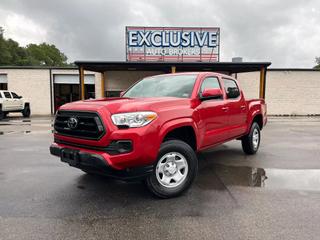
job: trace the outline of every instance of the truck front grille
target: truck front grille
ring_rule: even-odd
[[[94,112],[70,111],[65,111],[61,110],[57,112],[54,124],[54,128],[57,133],[62,135],[79,138],[97,140],[101,138],[105,133],[105,129],[101,120],[98,114]]]

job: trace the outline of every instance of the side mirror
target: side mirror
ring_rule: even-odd
[[[121,91],[120,93],[120,97],[122,97],[124,95],[125,91]]]
[[[222,90],[218,88],[213,88],[209,89],[204,89],[200,96],[200,98],[201,100],[216,99],[222,98],[223,96]]]
[[[227,97],[230,98],[236,98],[240,96],[240,93],[238,88],[236,87],[229,87],[227,90]]]

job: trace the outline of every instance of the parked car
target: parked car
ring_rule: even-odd
[[[29,117],[31,113],[30,105],[31,104],[22,97],[18,95],[14,92],[12,92],[4,90],[0,90],[0,120],[1,120],[6,117],[8,113],[13,112],[21,112],[24,117]]]
[[[80,101],[63,105],[57,112],[54,124],[54,142],[50,148],[51,154],[60,157],[61,161],[78,168],[89,174],[100,174],[124,180],[143,179],[149,189],[157,196],[163,198],[178,196],[190,187],[197,173],[198,165],[197,152],[210,148],[234,139],[241,139],[243,151],[247,154],[255,154],[258,150],[260,143],[260,133],[267,121],[265,100],[261,99],[246,100],[236,80],[230,76],[209,72],[183,73],[159,75],[146,78],[138,82],[121,95],[123,97]]]

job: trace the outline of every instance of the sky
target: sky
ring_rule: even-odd
[[[243,61],[272,61],[272,67],[308,68],[315,66],[315,57],[320,55],[320,0],[266,0],[262,1],[256,0],[142,0],[46,0],[0,0],[0,24],[5,30],[5,37],[14,39],[24,46],[30,43],[36,43],[47,42],[55,45],[68,56],[69,61],[82,60],[110,60],[125,61],[125,26],[175,26],[220,27],[221,38],[220,61],[231,61],[232,57],[243,57]]]

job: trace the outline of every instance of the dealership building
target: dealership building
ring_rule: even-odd
[[[76,67],[20,67],[4,66],[0,67],[0,90],[9,90],[17,93],[30,101],[33,115],[49,115],[54,114],[57,108],[65,103],[83,99],[119,96],[121,91],[125,90],[141,78],[153,75],[167,73],[198,71],[213,71],[223,73],[237,78],[247,99],[260,97],[265,98],[268,108],[268,115],[320,115],[320,71],[313,69],[289,68],[272,68],[268,62],[219,62],[220,37],[218,28],[153,28],[127,27],[126,32],[126,61],[120,62],[92,61],[75,61]]]

